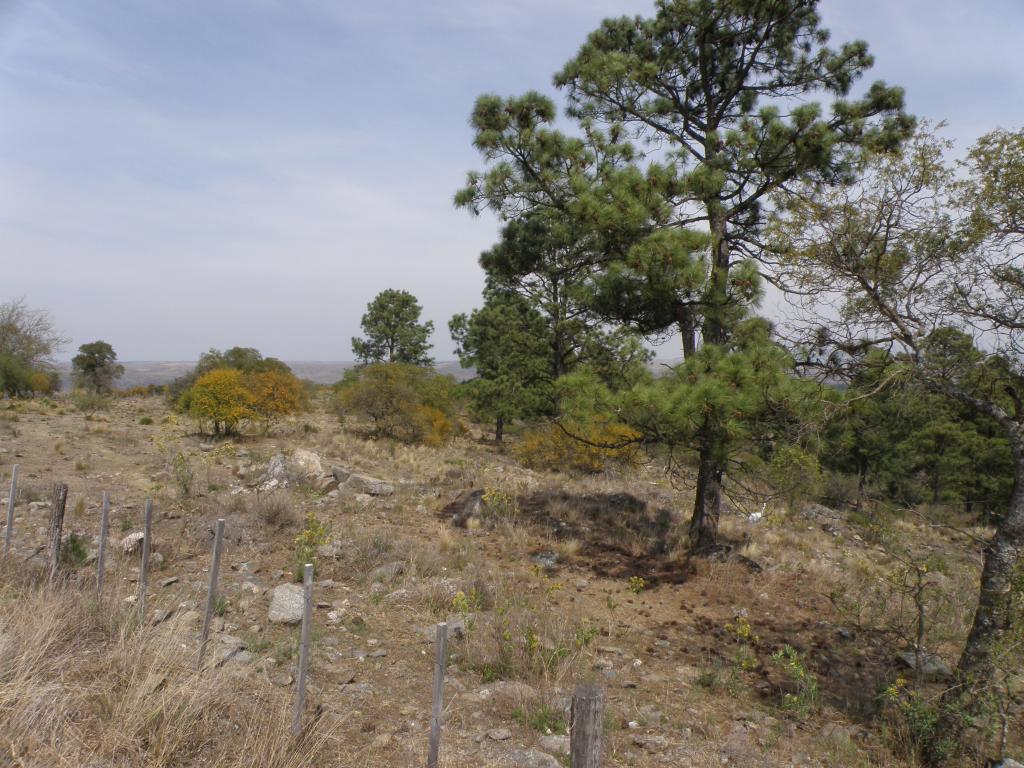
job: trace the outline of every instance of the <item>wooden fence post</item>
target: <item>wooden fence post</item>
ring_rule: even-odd
[[[148,573],[151,545],[152,514],[153,510],[152,499],[147,499],[145,507],[145,517],[140,574],[139,579],[138,606],[140,623],[145,623],[145,609]]]
[[[105,573],[105,553],[108,533],[109,515],[109,493],[104,491],[102,495],[102,502],[99,539],[97,558],[97,594],[102,592]]]
[[[577,686],[573,695],[570,722],[570,768],[599,768],[601,760],[603,717],[603,690],[595,683],[582,683]]]
[[[448,627],[446,622],[437,623],[436,632],[436,647],[432,699],[432,709],[430,723],[430,735],[427,768],[437,768],[438,764],[443,710],[443,687],[446,668]]]
[[[14,516],[15,499],[17,491],[17,482],[19,470],[19,465],[15,464],[12,469],[12,473],[7,512],[5,536],[4,540],[3,557],[6,558],[11,545]]]
[[[67,484],[61,483],[55,486],[51,510],[50,524],[48,538],[48,552],[50,564],[50,580],[52,583],[57,574],[60,563],[60,554],[62,534],[68,489]]]
[[[218,519],[217,521],[210,572],[207,603],[201,633],[197,664],[197,669],[201,669],[211,624],[216,605],[220,561],[225,525],[225,519]]]
[[[304,602],[300,644],[300,651],[296,700],[291,729],[293,735],[300,735],[302,728],[302,717],[305,705],[306,688],[309,659],[309,649],[312,619],[312,586],[314,565],[307,562],[304,566],[303,581],[303,596]]]

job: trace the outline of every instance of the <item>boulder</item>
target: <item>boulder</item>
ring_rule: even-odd
[[[936,655],[922,650],[920,654],[921,673],[925,679],[939,680],[948,678],[952,675],[952,671],[948,664]],[[917,659],[914,649],[908,649],[897,654],[896,661],[908,669],[917,670]]]
[[[540,694],[537,689],[525,683],[518,681],[497,681],[480,690],[478,696],[484,700],[492,700],[514,706],[520,706],[525,703],[539,700]]]
[[[539,748],[545,752],[558,756],[568,756],[570,753],[570,739],[568,735],[551,734],[543,737],[538,744]]]
[[[314,452],[301,448],[297,448],[293,452],[289,459],[289,465],[293,472],[304,477],[317,477],[324,474],[319,455]]]
[[[280,484],[285,484],[289,482],[306,481],[321,477],[324,473],[319,455],[314,452],[297,447],[290,455],[276,454],[270,458],[264,480],[266,484],[275,480]]]
[[[800,511],[801,515],[810,520],[826,521],[831,520],[840,520],[844,518],[842,513],[818,503],[811,502],[803,505]]]
[[[394,486],[386,481],[366,475],[352,473],[339,487],[339,491],[350,495],[366,494],[373,496],[391,496],[395,490]]]
[[[392,581],[404,571],[404,563],[400,561],[392,561],[373,569],[370,574],[370,582],[388,582]]]
[[[266,475],[268,479],[284,479],[286,475],[286,457],[282,454],[275,454],[269,459],[267,469]]]
[[[271,599],[268,611],[268,619],[271,623],[288,624],[296,624],[302,621],[304,609],[304,599],[303,586],[295,584],[285,584],[274,588],[271,595]]]
[[[482,522],[484,506],[483,501],[484,489],[476,489],[462,492],[442,510],[442,514],[450,518],[453,525],[465,528],[479,528]]]
[[[144,533],[140,531],[131,533],[126,536],[121,540],[120,545],[123,554],[128,555],[141,551],[142,544],[144,539]]]
[[[557,570],[559,563],[559,557],[557,553],[550,551],[542,551],[530,555],[530,561],[544,571],[551,572]]]

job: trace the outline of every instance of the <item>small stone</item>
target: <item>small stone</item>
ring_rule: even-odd
[[[570,738],[566,735],[553,734],[542,737],[538,745],[542,750],[557,756],[568,756],[570,753]]]
[[[534,749],[517,749],[511,751],[508,756],[512,764],[516,768],[563,768],[562,763],[550,754]]]
[[[658,735],[643,735],[639,734],[633,737],[633,743],[644,750],[652,753],[664,751],[667,747],[667,741],[665,737]]]
[[[490,739],[496,741],[504,741],[510,739],[512,735],[511,731],[506,728],[495,728],[488,731],[486,735]]]

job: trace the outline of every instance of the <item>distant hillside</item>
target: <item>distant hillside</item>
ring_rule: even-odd
[[[118,387],[125,388],[153,385],[164,385],[192,370],[196,361],[127,361],[121,363],[125,370],[123,377],[118,380]],[[322,384],[332,384],[341,378],[344,371],[354,366],[354,361],[286,361],[298,377]],[[473,377],[473,369],[463,369],[457,361],[442,361],[435,366],[440,373],[453,375],[459,382]],[[66,390],[70,385],[70,363],[58,363],[58,369],[61,375],[62,387]]]

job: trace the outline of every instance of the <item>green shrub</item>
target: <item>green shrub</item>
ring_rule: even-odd
[[[783,709],[796,715],[801,718],[805,718],[817,707],[819,699],[819,689],[817,681],[813,674],[806,667],[804,657],[791,646],[787,644],[772,655],[773,661],[777,664],[789,681],[792,690],[784,693],[782,704]]]
[[[72,401],[76,409],[84,413],[90,413],[109,410],[111,403],[111,398],[98,392],[81,389],[76,389],[72,395]]]
[[[173,458],[171,462],[171,466],[174,479],[180,498],[184,499],[190,497],[194,479],[194,472],[192,468],[187,454],[183,452],[178,452]]]
[[[60,557],[62,564],[68,567],[76,568],[82,566],[86,561],[88,557],[87,538],[70,531],[60,550]]]
[[[453,419],[456,407],[454,379],[423,367],[400,363],[381,363],[350,371],[336,387],[335,406],[340,417],[350,414],[370,420],[376,434],[405,442],[438,445],[449,440],[456,428]]]
[[[314,512],[310,511],[307,515],[303,529],[295,539],[296,551],[296,556],[294,576],[296,583],[303,580],[304,565],[308,563],[313,564],[315,569],[318,548],[329,540],[330,528],[328,523],[319,520]]]
[[[823,480],[817,457],[794,445],[783,445],[775,448],[768,469],[769,478],[776,491],[788,502],[791,508],[801,501],[805,501],[819,496],[823,487]]]

